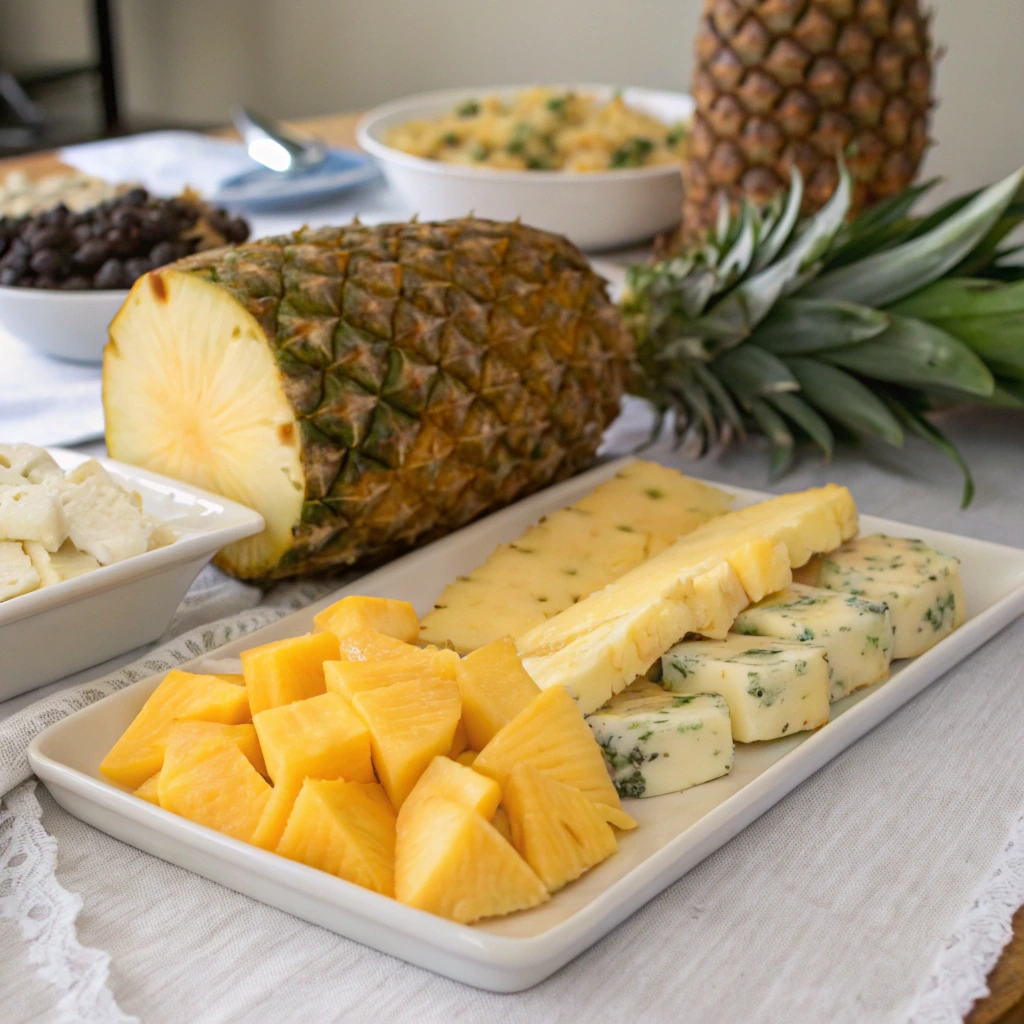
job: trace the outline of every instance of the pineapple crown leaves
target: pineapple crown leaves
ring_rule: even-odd
[[[1007,236],[1024,220],[1024,168],[987,188],[955,198],[926,216],[913,216],[913,206],[937,183],[933,180],[909,188],[847,222],[851,193],[850,175],[842,164],[835,194],[816,215],[800,221],[803,180],[794,168],[789,191],[761,210],[745,201],[734,213],[720,202],[718,224],[706,237],[655,263],[630,268],[622,309],[637,339],[635,392],[649,400],[658,414],[652,438],[658,437],[670,411],[677,441],[698,454],[755,430],[771,440],[773,476],[791,465],[798,441],[811,440],[830,458],[837,440],[880,439],[899,448],[908,434],[929,440],[956,462],[964,474],[963,506],[973,498],[973,481],[962,457],[926,414],[945,405],[968,401],[1024,408],[1024,268],[1009,259],[1021,251],[1006,245]]]

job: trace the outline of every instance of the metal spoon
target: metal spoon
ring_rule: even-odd
[[[299,137],[282,128],[278,123],[245,107],[239,107],[233,112],[232,119],[244,142],[250,158],[271,170],[286,175],[295,175],[303,173],[323,163],[327,157],[327,148],[320,140],[309,137]]]

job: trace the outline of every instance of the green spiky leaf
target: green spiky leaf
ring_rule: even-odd
[[[763,348],[777,355],[796,355],[812,353],[865,341],[878,335],[889,326],[890,319],[884,312],[855,304],[825,299],[813,299],[790,297],[780,301],[757,328],[751,340]]]

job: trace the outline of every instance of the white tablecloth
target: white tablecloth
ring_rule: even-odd
[[[1024,897],[1024,623],[1019,621],[832,763],[574,963],[528,993],[502,997],[461,986],[355,944],[132,849],[80,823],[28,782],[7,793],[0,819],[0,985],[3,1021],[117,1021],[132,1016],[147,1022],[300,1021],[516,1022],[610,1020],[704,1024],[855,1024],[956,1021],[984,991],[984,979],[1010,934],[1009,921]],[[1024,546],[1024,459],[1020,415],[979,411],[950,416],[945,423],[976,468],[979,494],[973,509],[959,511],[957,473],[938,455],[916,444],[905,454],[870,450],[858,459],[843,454],[827,469],[811,459],[776,488],[811,486],[830,478],[849,485],[863,511]],[[206,602],[186,609],[178,630],[231,609],[231,623],[250,629],[315,593],[281,588],[261,606],[253,589],[225,582],[211,570],[203,579]],[[25,737],[44,720],[34,696],[0,706],[0,794],[11,783]],[[766,486],[762,455],[752,451],[690,468],[725,485]],[[135,679],[183,659],[189,649],[178,643],[128,672]],[[73,698],[61,684],[50,688],[50,718]],[[191,636],[205,648],[217,643],[225,632],[207,628]],[[662,460],[684,466],[679,456],[659,451]],[[625,423],[620,442],[637,428]]]

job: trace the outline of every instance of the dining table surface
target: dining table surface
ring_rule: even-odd
[[[1013,918],[1012,936],[988,977],[989,995],[977,1001],[965,1020],[966,1024],[1024,1024],[1024,907],[1020,907]],[[355,112],[291,121],[288,125],[299,131],[313,135],[332,145],[356,147],[356,125],[360,115]],[[10,171],[22,171],[32,179],[72,169],[60,161],[57,151],[43,151],[0,159],[0,182]],[[236,137],[232,129],[218,129],[210,133],[227,139]]]

